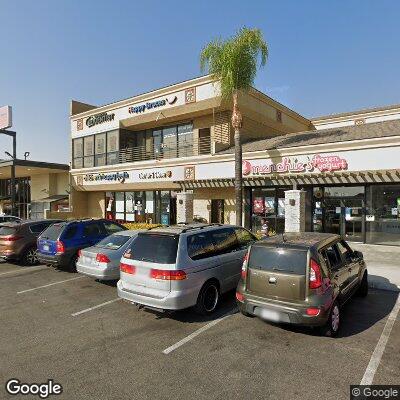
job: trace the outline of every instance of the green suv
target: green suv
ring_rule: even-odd
[[[362,252],[354,251],[339,235],[316,233],[300,233],[279,235],[255,243],[251,245],[244,259],[240,281],[237,288],[236,298],[241,313],[246,316],[257,316],[267,321],[320,327],[325,336],[336,336],[340,326],[340,310],[343,304],[355,293],[365,297],[368,293],[368,275]]]

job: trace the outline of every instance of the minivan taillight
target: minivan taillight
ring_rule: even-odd
[[[153,279],[166,280],[182,280],[186,279],[186,275],[185,271],[179,270],[167,270],[151,269],[150,273],[150,277]]]
[[[104,254],[98,253],[96,256],[96,261],[102,263],[109,263],[110,261],[109,257],[108,256]]]
[[[245,255],[243,259],[242,269],[241,272],[241,276],[243,280],[246,280],[247,276],[247,271],[249,255],[249,250]]]
[[[56,253],[61,254],[65,252],[65,246],[63,242],[59,240],[57,240],[56,245]]]
[[[310,289],[314,289],[318,288],[322,286],[322,274],[320,265],[313,259],[310,259],[309,281],[309,287]]]
[[[136,273],[136,268],[135,266],[123,263],[120,263],[120,271],[128,274],[132,274],[132,275]]]

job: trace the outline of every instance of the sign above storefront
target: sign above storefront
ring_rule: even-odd
[[[167,104],[172,105],[177,101],[177,97],[176,95],[169,98],[163,99],[151,102],[147,102],[147,103],[136,106],[132,106],[128,108],[129,115],[130,114],[135,114],[142,113],[147,110],[158,108],[166,105]]]
[[[109,114],[106,112],[98,114],[97,114],[86,119],[86,124],[89,128],[102,123],[109,122],[114,120],[115,114],[113,113]]]
[[[286,173],[296,173],[313,172],[317,170],[319,172],[330,172],[344,170],[348,168],[347,160],[336,155],[319,155],[308,156],[286,157],[282,157],[281,161],[277,162],[273,162],[272,160],[243,160],[243,176],[258,175],[265,175],[277,173],[277,174]]]

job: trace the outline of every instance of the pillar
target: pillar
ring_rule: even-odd
[[[192,223],[194,214],[193,211],[193,206],[194,194],[190,192],[181,192],[177,194],[177,223]]]
[[[305,208],[306,192],[302,190],[286,190],[285,193],[285,232],[305,232]]]

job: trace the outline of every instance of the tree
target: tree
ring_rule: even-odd
[[[233,107],[231,121],[234,132],[235,158],[235,184],[236,224],[242,226],[242,152],[241,137],[242,117],[238,103],[238,95],[239,91],[248,92],[253,85],[259,65],[263,67],[266,63],[268,55],[268,48],[267,44],[263,38],[262,32],[258,29],[241,28],[235,35],[225,40],[220,39],[216,39],[208,43],[202,50],[200,56],[200,67],[203,72],[207,70],[210,75],[220,82],[221,92],[222,99],[232,99]]]

